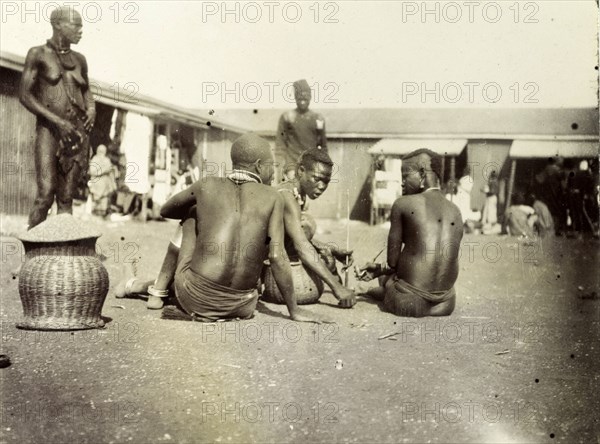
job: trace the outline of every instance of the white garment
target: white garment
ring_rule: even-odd
[[[141,194],[147,193],[150,189],[150,185],[148,177],[149,173],[149,161],[150,149],[153,132],[153,125],[151,120],[147,117],[129,111],[125,118],[125,129],[121,146],[121,151],[125,154],[127,165],[124,181],[124,184],[133,192]]]
[[[479,221],[481,218],[481,211],[473,211],[471,207],[471,196],[470,194],[473,187],[473,183],[470,176],[464,176],[458,181],[457,192],[452,201],[460,210],[463,221],[471,220],[474,221]]]

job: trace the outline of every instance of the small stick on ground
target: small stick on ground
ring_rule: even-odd
[[[346,240],[346,251],[349,251],[350,247],[350,207],[349,190],[348,188],[346,193],[347,201],[347,217]],[[347,289],[349,280],[349,260],[347,255],[346,257],[346,264],[344,283],[344,285]]]

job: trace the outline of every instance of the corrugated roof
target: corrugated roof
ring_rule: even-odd
[[[514,140],[511,146],[509,156],[513,158],[545,158],[557,156],[568,158],[575,157],[583,158],[584,157],[597,157],[599,154],[599,143],[590,141],[559,141],[537,140]]]
[[[326,120],[327,137],[386,138],[391,137],[452,138],[482,139],[549,138],[587,139],[598,138],[599,131],[598,124],[599,117],[598,110],[593,108],[527,109],[502,109],[494,108],[476,109],[472,108],[456,109],[443,108],[423,109],[319,109],[318,104],[312,104],[311,108],[322,114]],[[267,136],[274,136],[276,131],[279,118],[286,109],[217,109],[213,115],[222,121],[233,122],[242,128]],[[195,112],[206,113],[204,109]]]
[[[380,154],[396,156],[400,156],[421,148],[427,148],[441,155],[450,156],[456,156],[460,154],[467,144],[468,139],[408,139],[386,138],[379,141],[368,150],[368,153],[375,155]]]
[[[154,117],[158,117],[179,122],[197,128],[214,128],[227,130],[239,133],[245,133],[244,129],[213,118],[208,112],[204,113],[197,112],[138,93],[132,95],[131,91],[121,88],[116,92],[114,85],[98,80],[90,78],[90,87],[97,101],[115,107]],[[25,58],[8,52],[0,51],[0,66],[20,72],[23,70]]]

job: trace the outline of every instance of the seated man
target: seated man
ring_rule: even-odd
[[[305,151],[299,159],[294,179],[280,184],[277,188],[284,200],[285,244],[287,253],[291,260],[300,260],[304,266],[310,269],[328,285],[339,302],[340,307],[350,308],[357,302],[353,291],[344,287],[337,275],[336,259],[343,262],[350,258],[351,252],[308,238],[314,233],[314,227],[310,228],[311,218],[303,217],[302,211],[306,204],[307,198],[315,199],[325,192],[329,184],[331,178],[333,163],[328,154],[323,150],[315,148]]]
[[[402,160],[402,184],[404,196],[397,199],[392,208],[390,231],[388,237],[387,267],[383,267],[379,264],[368,263],[359,272],[357,277],[362,280],[369,280],[379,276],[384,276],[381,280],[382,286],[369,291],[366,295],[383,301],[385,310],[400,316],[418,317],[429,316],[443,316],[451,314],[454,309],[456,296],[453,286],[458,276],[458,255],[463,232],[463,223],[459,208],[445,198],[440,189],[441,163],[440,156],[428,149],[420,149],[404,156]]]
[[[285,299],[291,318],[298,321],[314,321],[316,317],[298,307],[295,299],[290,265],[285,256],[284,248],[283,201],[280,194],[262,183],[270,183],[274,169],[269,143],[254,134],[247,134],[237,139],[232,145],[231,154],[234,171],[225,178],[205,178],[195,182],[192,186],[169,199],[161,208],[161,217],[182,219],[183,238],[177,256],[173,285],[178,303],[185,312],[197,320],[209,322],[221,319],[248,318],[253,315],[258,299],[257,285],[264,259],[269,258],[275,279]],[[152,293],[154,281],[144,282],[129,281],[124,289],[117,290],[117,297],[130,293]],[[174,258],[173,248],[169,257]]]

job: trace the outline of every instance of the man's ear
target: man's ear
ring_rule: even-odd
[[[263,168],[263,165],[261,159],[257,159],[254,163],[255,172],[259,175]]]
[[[419,170],[419,174],[422,179],[425,179],[426,177],[426,171],[424,167],[420,167]]]

